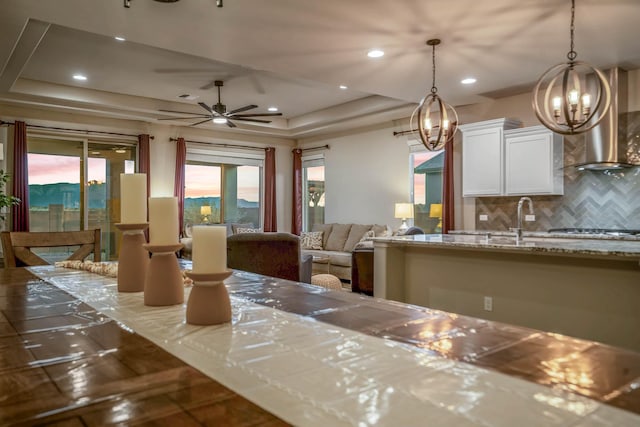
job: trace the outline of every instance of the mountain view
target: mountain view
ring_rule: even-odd
[[[29,185],[29,199],[30,208],[46,208],[52,204],[62,204],[67,209],[80,209],[80,185],[71,183],[55,183],[53,184],[41,184]],[[88,195],[89,209],[105,209],[107,197],[107,184],[103,183],[91,183],[88,187]],[[192,208],[198,208],[203,205],[209,205],[213,207],[219,208],[220,204],[220,197],[198,197],[196,198],[185,198],[185,210]],[[258,202],[249,201],[242,199],[238,199],[238,208],[258,208]]]

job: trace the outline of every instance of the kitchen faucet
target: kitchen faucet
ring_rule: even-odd
[[[528,201],[529,209],[529,214],[532,215],[534,214],[533,207],[533,203],[530,197],[521,197],[518,203],[517,208],[517,228],[511,228],[511,231],[514,231],[516,234],[516,242],[520,241],[522,237],[522,208],[525,201]]]

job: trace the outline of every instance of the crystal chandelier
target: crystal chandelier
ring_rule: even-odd
[[[438,39],[431,39],[426,42],[427,45],[432,46],[432,86],[429,94],[425,95],[412,115],[411,120],[412,123],[417,114],[419,136],[424,146],[431,151],[437,151],[443,148],[448,138],[452,137],[455,133],[457,129],[458,116],[453,107],[448,104],[438,95],[435,83],[436,68],[435,63],[435,47],[442,42]],[[438,120],[432,121],[432,113],[437,113]]]
[[[532,106],[537,117],[544,126],[557,133],[565,135],[578,134],[591,130],[604,118],[610,106],[611,98],[611,89],[606,77],[601,71],[584,62],[576,61],[577,54],[574,50],[575,10],[575,0],[571,1],[570,50],[567,55],[568,62],[555,65],[546,71],[539,79],[533,91]]]

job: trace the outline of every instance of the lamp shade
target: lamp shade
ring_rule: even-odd
[[[430,207],[429,217],[440,218],[442,218],[442,204],[431,204]]]
[[[203,215],[211,215],[212,213],[211,206],[201,206],[200,210],[200,214]]]
[[[414,218],[414,205],[410,203],[396,203],[395,206],[395,212],[394,217],[403,219],[410,218]]]

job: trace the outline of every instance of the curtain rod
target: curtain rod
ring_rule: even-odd
[[[307,151],[309,151],[321,149],[330,149],[330,146],[328,145],[325,145],[321,146],[313,147],[301,149],[302,152]]]
[[[418,129],[414,129],[412,130],[398,131],[394,131],[393,134],[395,136],[399,136],[404,135],[409,133],[413,133],[417,131],[418,131]]]
[[[201,141],[189,140],[185,139],[185,143],[186,142],[205,145],[209,146],[213,146],[227,148],[237,148],[249,150],[264,151],[265,148],[249,146],[241,145],[237,144],[215,143],[205,142]],[[179,139],[171,137],[173,138],[169,138],[170,141],[176,142]]]
[[[68,128],[56,127],[37,125],[26,124],[27,127],[31,127],[35,128],[55,130],[69,131],[73,132],[98,134],[109,135],[124,136],[133,137],[137,138],[139,135],[121,133],[113,132],[100,131],[88,130],[74,129]],[[15,125],[15,123],[13,122],[0,121],[0,125]],[[154,136],[150,136],[150,139],[154,140]]]

